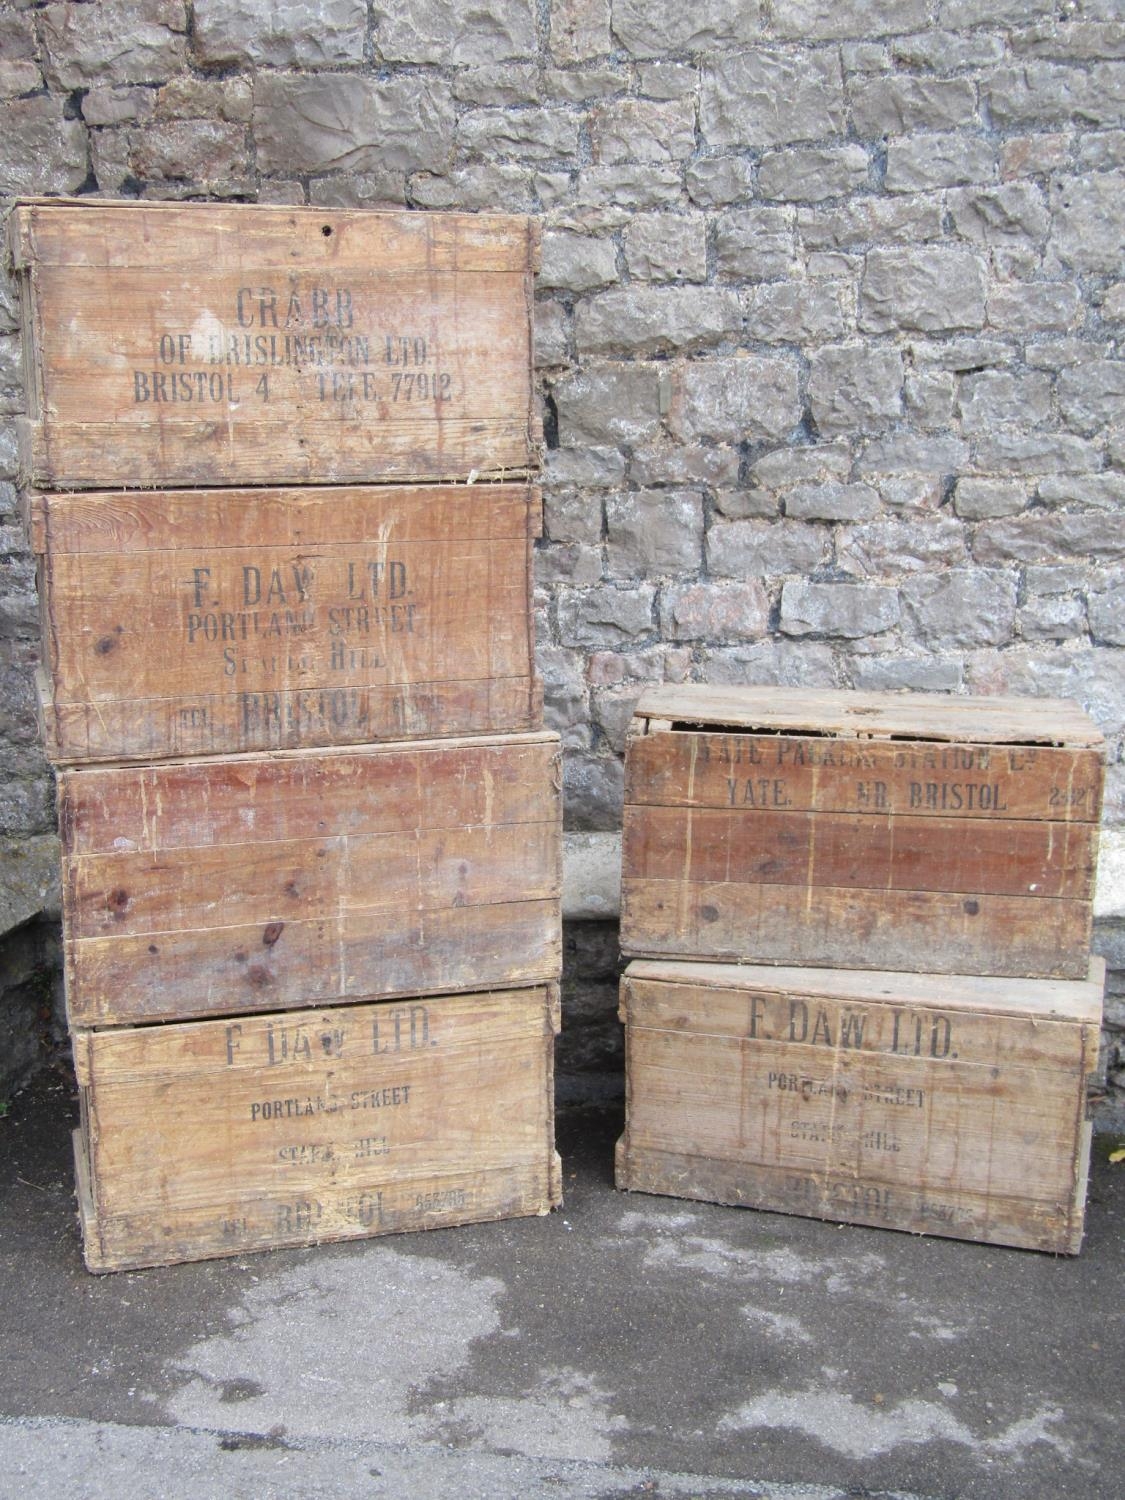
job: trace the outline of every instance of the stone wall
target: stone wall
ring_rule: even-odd
[[[538,556],[541,650],[549,717],[567,738],[567,816],[572,829],[611,833],[620,823],[622,739],[634,697],[647,682],[690,680],[1069,695],[1084,703],[1109,738],[1110,762],[1099,898],[1100,943],[1125,963],[1125,367],[1118,349],[1125,318],[1125,32],[1118,0],[486,0],[275,0],[155,0],[14,4],[0,8],[0,194],[57,193],[535,212],[545,225],[537,336],[547,424],[547,538]],[[14,519],[12,414],[21,402],[13,292],[0,281],[0,775],[0,822],[19,845],[50,830],[50,782],[36,748],[29,686],[36,632],[31,572]]]

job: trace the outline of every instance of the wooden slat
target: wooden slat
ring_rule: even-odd
[[[1087,901],[981,894],[970,897],[938,891],[905,891],[755,884],[706,884],[626,878],[622,882],[621,944],[624,954],[639,957],[676,957],[853,968],[877,967],[892,970],[1077,978],[1086,973],[1089,959],[1093,906]]]
[[[186,484],[309,483],[405,478],[442,480],[527,472],[537,464],[540,427],[531,384],[530,296],[538,233],[526,217],[370,213],[209,205],[64,204],[38,201],[12,213],[12,247],[30,314],[34,364],[22,447],[26,482],[53,489]]]
[[[73,1025],[95,1025],[306,1006],[396,995],[552,980],[560,967],[560,831],[557,736],[542,734],[502,739],[164,764],[140,768],[85,768],[59,773],[67,1008]]]
[[[545,1212],[561,1201],[561,1176],[553,1142],[553,1044],[558,1022],[557,992],[544,986],[405,1002],[75,1034],[74,1047],[83,1100],[83,1124],[75,1141],[86,1260],[91,1270],[103,1271]]]
[[[40,589],[48,679],[43,711],[49,753],[58,763],[134,759],[530,729],[539,721],[539,692],[534,676],[530,554],[540,515],[539,496],[526,485],[434,487],[37,496],[28,508],[32,535],[41,544]]]
[[[1057,1014],[1058,986],[1011,979],[1004,1007],[980,1008],[981,979],[947,977],[936,1005],[919,1002],[918,975],[835,975],[789,968],[771,989],[767,973],[726,969],[720,981],[707,965],[653,965],[629,968],[622,985],[628,1072],[627,1124],[618,1155],[618,1186],[1060,1252],[1076,1252],[1081,1241],[1089,1128],[1084,1116],[1087,1077],[1097,1067],[1102,969],[1088,982],[1065,987],[1081,1021]]]

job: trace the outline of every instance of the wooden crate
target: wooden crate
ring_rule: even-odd
[[[217,204],[117,203],[85,199],[27,201],[11,213],[10,249],[21,284],[29,417],[21,430],[23,480],[41,489],[451,479],[525,472],[537,464],[540,426],[531,380],[531,290],[539,237],[534,221],[520,216],[372,212]]]
[[[1061,1253],[1077,1253],[1082,1239],[1090,1133],[1086,1115],[1086,1081],[1097,1065],[1104,961],[1096,959],[1083,982],[1008,979],[666,962],[633,962],[622,981],[622,1016],[626,1024],[627,1123],[617,1154],[617,1186],[624,1188]]]
[[[558,736],[542,732],[510,737],[160,763],[144,767],[87,767],[59,772],[65,971],[69,1019],[77,1027],[262,1011],[554,980],[560,972],[560,812]]]
[[[628,955],[989,974],[1082,978],[1087,970],[1103,776],[1103,737],[1075,704],[1051,700],[963,699],[934,695],[873,695],[774,689],[655,689],[639,701],[627,747],[621,944]]]
[[[531,602],[531,547],[541,528],[539,491],[526,484],[336,488],[37,494],[26,499],[26,520],[39,571],[45,666],[40,682],[47,755],[57,763],[139,759],[530,730],[541,723]]]
[[[553,1138],[553,1041],[559,1025],[555,985],[460,996],[104,1031],[77,1030],[72,1039],[83,1108],[75,1148],[86,1262],[91,1271],[106,1271],[547,1212],[561,1201],[561,1176]]]

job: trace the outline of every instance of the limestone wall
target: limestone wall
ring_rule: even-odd
[[[14,4],[0,7],[0,194],[73,193],[536,212],[545,228],[537,336],[547,422],[547,539],[538,557],[541,655],[550,721],[566,735],[568,824],[609,834],[619,825],[622,737],[635,694],[649,681],[694,680],[1069,695],[1086,705],[1111,742],[1098,942],[1125,968],[1125,367],[1118,347],[1125,319],[1125,29],[1118,0],[488,0],[469,6],[446,0],[221,0]],[[0,281],[0,822],[18,850],[50,854],[50,782],[36,745],[29,689],[37,639],[31,574],[14,518],[12,414],[21,402],[13,293]]]

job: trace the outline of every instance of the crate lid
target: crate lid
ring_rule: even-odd
[[[850,738],[931,740],[1001,744],[1064,745],[1077,748],[1103,748],[1105,738],[1079,704],[1066,698],[966,697],[931,693],[873,693],[782,687],[718,687],[690,684],[665,686],[649,690],[637,701],[634,720],[662,720],[673,729],[712,727],[733,733],[778,732],[829,734]]]

